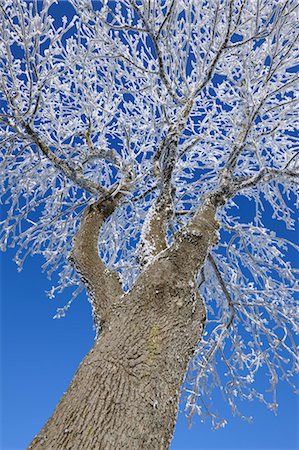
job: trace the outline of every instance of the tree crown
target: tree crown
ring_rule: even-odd
[[[196,281],[208,307],[207,338],[200,343],[187,378],[187,409],[191,418],[195,411],[210,416],[215,427],[223,425],[210,411],[205,400],[218,385],[236,413],[238,399],[257,398],[276,410],[275,391],[278,377],[290,382],[299,364],[294,336],[299,312],[295,307],[296,271],[288,261],[292,251],[299,248],[288,238],[295,226],[294,204],[298,179],[298,151],[294,144],[296,132],[293,122],[296,103],[296,2],[272,0],[226,0],[106,1],[72,0],[64,5],[66,16],[61,17],[54,1],[5,0],[0,9],[1,187],[7,214],[1,225],[0,241],[3,250],[9,245],[17,245],[16,261],[21,268],[27,255],[42,254],[45,259],[44,269],[51,275],[57,270],[59,283],[49,293],[51,298],[66,287],[75,287],[73,299],[83,287],[69,257],[85,205],[111,198],[118,205],[100,229],[99,250],[107,267],[119,271],[125,291],[130,289],[145,264],[150,264],[158,251],[148,234],[151,216],[167,211],[160,225],[165,226],[166,245],[170,246],[176,234],[210,197],[215,202],[220,229],[220,242],[211,251]],[[251,386],[258,369],[269,372],[274,399],[269,402]],[[56,314],[63,316],[71,301]]]

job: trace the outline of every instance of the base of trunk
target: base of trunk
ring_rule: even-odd
[[[193,296],[191,286],[182,285],[170,275],[167,284],[160,274],[158,285],[153,289],[153,279],[150,292],[138,285],[113,311],[109,323],[104,324],[102,333],[89,353],[81,364],[68,390],[58,405],[53,415],[28,447],[32,450],[126,450],[167,450],[172,437],[177,414],[180,389],[188,363],[202,334],[205,317],[205,311],[202,300]]]

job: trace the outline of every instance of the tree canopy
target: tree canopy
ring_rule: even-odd
[[[295,388],[293,376],[298,370],[298,356],[295,336],[298,331],[298,309],[296,305],[297,271],[290,263],[290,254],[299,247],[289,239],[289,230],[295,230],[298,177],[298,148],[296,144],[296,64],[298,31],[296,2],[291,0],[130,0],[110,1],[70,0],[66,16],[59,16],[59,4],[51,0],[38,1],[4,0],[0,6],[0,157],[1,199],[5,205],[6,217],[1,224],[0,240],[2,251],[9,245],[16,246],[16,261],[21,269],[26,256],[40,254],[46,259],[43,266],[50,278],[55,271],[58,282],[49,293],[50,299],[66,288],[74,289],[69,303],[57,311],[57,317],[63,316],[84,285],[73,264],[71,253],[83,212],[87,205],[109,199],[118,205],[100,229],[99,252],[106,266],[118,272],[125,292],[131,289],[141,272],[165,248],[171,246],[178,232],[212,197],[216,206],[220,241],[210,251],[203,267],[194,281],[206,302],[207,314],[206,334],[199,344],[185,380],[186,410],[191,419],[195,412],[211,418],[215,428],[226,424],[208,408],[215,389],[219,388],[236,414],[240,400],[257,398],[276,411],[276,386],[279,379],[286,380]],[[273,398],[257,391],[254,382],[258,372],[268,377]],[[166,242],[153,239],[154,226],[165,230]]]

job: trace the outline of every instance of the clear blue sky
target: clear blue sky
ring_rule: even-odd
[[[79,363],[93,343],[93,331],[89,304],[83,294],[77,299],[65,318],[57,320],[52,319],[57,307],[68,300],[62,296],[51,302],[43,292],[51,286],[40,268],[41,259],[37,257],[28,259],[22,272],[18,274],[16,265],[12,260],[14,252],[10,250],[5,254],[1,254],[1,327],[2,349],[1,387],[2,391],[1,450],[23,450],[49,417],[62,394],[66,389]],[[203,424],[196,422],[190,431],[182,414],[179,419],[170,450],[213,449],[240,449],[245,450],[266,449],[299,450],[298,425],[299,421],[298,400],[287,385],[281,384],[278,391],[279,410],[277,417],[261,405],[253,402],[244,406],[245,411],[254,416],[253,424],[243,423],[240,419],[229,417],[227,428],[216,431],[210,430],[208,423]]]

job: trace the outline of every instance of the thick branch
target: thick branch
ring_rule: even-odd
[[[202,206],[187,224],[176,236],[174,247],[176,247],[177,251],[181,252],[186,261],[190,259],[192,266],[190,269],[195,276],[200,269],[201,269],[210,248],[218,243],[219,238],[218,234],[219,224],[215,217],[216,211],[218,205],[214,202],[214,198],[210,197],[204,202]],[[182,260],[182,267],[184,266],[184,262]]]
[[[211,199],[207,199],[191,220],[176,234],[174,244],[161,255],[162,258],[170,258],[179,269],[183,277],[185,272],[188,279],[193,279],[202,267],[210,248],[217,244],[219,238],[218,234],[219,224],[215,217],[216,207],[213,196]]]
[[[81,169],[77,167],[75,168],[71,167],[67,161],[60,158],[56,156],[46,144],[37,134],[31,127],[29,124],[25,124],[24,126],[27,132],[43,154],[49,159],[53,165],[69,179],[75,183],[79,187],[97,196],[105,194],[105,190],[92,181],[84,177]]]
[[[150,256],[155,256],[167,247],[166,239],[166,230],[167,224],[173,212],[172,201],[175,189],[172,180],[172,176],[177,158],[177,149],[180,136],[185,127],[187,121],[193,106],[193,99],[190,99],[186,104],[176,122],[170,126],[166,136],[161,145],[155,157],[155,162],[158,166],[158,170],[160,179],[160,194],[155,204],[151,209],[143,228],[141,243],[142,262],[145,263]]]
[[[140,246],[139,248],[140,260],[141,265],[145,265],[150,259],[158,254],[167,248],[165,228],[169,214],[168,207],[160,208],[161,205],[158,199],[154,205],[151,208],[149,212],[143,225]]]
[[[108,199],[96,202],[86,208],[83,215],[79,231],[74,240],[73,249],[69,258],[73,262],[76,269],[86,286],[93,303],[94,311],[96,320],[101,319],[102,323],[106,321],[113,300],[121,296],[123,292],[119,278],[116,272],[109,270],[100,258],[98,250],[98,241],[99,231],[105,219],[110,216],[116,207],[118,201],[110,198]]]

